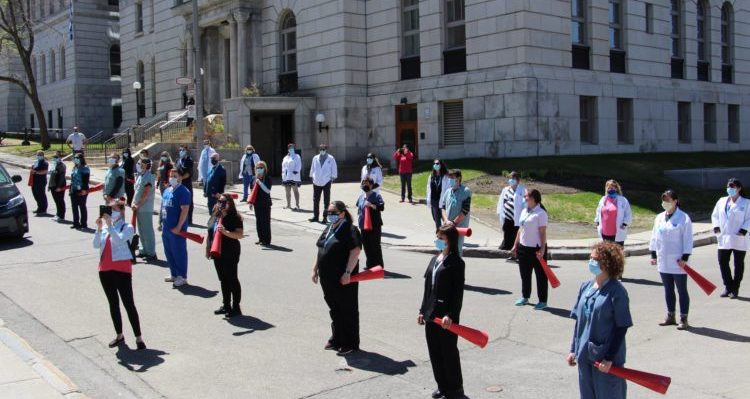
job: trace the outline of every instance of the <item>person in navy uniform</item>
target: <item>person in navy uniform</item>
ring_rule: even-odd
[[[165,190],[162,199],[159,225],[158,230],[162,232],[162,242],[171,274],[165,278],[165,282],[172,282],[174,287],[179,287],[187,284],[188,259],[186,238],[179,234],[187,230],[187,221],[190,199],[190,194],[186,187],[180,185],[180,176],[176,169],[171,169],[169,177],[169,188]]]
[[[358,225],[362,233],[362,242],[366,257],[366,269],[376,266],[384,266],[381,244],[382,230],[382,218],[381,213],[384,209],[384,201],[381,195],[375,190],[376,185],[372,178],[368,176],[363,179],[361,185],[362,192],[357,200],[358,216]],[[365,212],[366,208],[370,208],[370,212],[372,224],[372,231],[365,231],[364,226]]]
[[[30,168],[30,172],[32,176],[32,193],[37,205],[37,209],[32,212],[35,214],[42,215],[46,215],[47,212],[48,202],[46,194],[47,182],[47,177],[49,166],[48,162],[45,159],[44,151],[38,151],[36,157],[36,161]]]
[[[211,166],[207,173],[206,180],[204,186],[204,195],[207,199],[207,205],[209,210],[213,209],[217,199],[220,194],[224,193],[226,182],[226,172],[223,166],[219,163],[220,159],[220,155],[218,153],[214,153],[210,159]]]
[[[570,315],[576,320],[570,351],[567,357],[568,364],[572,367],[578,365],[580,399],[624,399],[626,395],[626,381],[608,373],[613,365],[620,367],[624,366],[626,353],[625,336],[627,331],[633,324],[629,308],[628,292],[618,280],[621,276],[624,269],[624,255],[620,246],[610,240],[594,244],[587,267],[593,276],[592,280],[583,283],[580,287],[576,303]]]
[[[424,275],[425,279],[423,299],[417,319],[418,325],[425,325],[426,340],[434,377],[437,383],[437,390],[433,392],[432,398],[464,398],[464,393],[460,359],[457,344],[458,336],[446,330],[454,323],[459,323],[462,306],[465,276],[465,261],[461,258],[458,245],[459,235],[454,224],[444,224],[437,230],[435,244],[440,253],[432,258]],[[440,319],[441,325],[433,323],[434,318]]]
[[[124,171],[125,182],[124,180],[126,198],[126,202],[128,206],[132,206],[132,200],[134,195],[135,175],[135,162],[131,154],[131,150],[127,147],[122,153],[122,157],[120,163],[120,168]]]
[[[254,204],[251,205],[254,209],[256,221],[256,231],[259,238],[255,245],[271,246],[271,213],[272,201],[271,196],[272,180],[268,173],[268,169],[267,164],[263,161],[259,161],[255,166],[255,181],[258,185],[258,191]]]
[[[179,146],[178,159],[176,167],[180,175],[182,185],[186,187],[190,193],[190,206],[188,216],[188,224],[193,224],[193,212],[194,208],[193,195],[194,162],[186,146]]]

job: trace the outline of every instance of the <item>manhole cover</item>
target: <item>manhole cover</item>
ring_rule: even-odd
[[[493,385],[485,388],[486,391],[494,393],[501,392],[503,391],[503,387],[499,385]]]

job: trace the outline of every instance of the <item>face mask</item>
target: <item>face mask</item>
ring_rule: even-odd
[[[320,155],[326,155],[327,151],[325,150],[320,150]]]
[[[593,259],[590,259],[588,263],[588,267],[590,272],[594,275],[596,276],[600,274],[602,272],[600,267],[599,262]]]
[[[80,163],[80,159],[78,158],[74,158],[74,163],[75,165],[79,165]]]
[[[293,149],[289,149],[288,152],[290,156],[293,156],[295,154],[295,150]]]
[[[508,182],[509,185],[514,186],[517,184],[517,180],[515,179],[509,179]]]
[[[138,174],[142,173],[142,168],[140,164],[136,164],[136,170]]]
[[[373,159],[371,158],[367,158],[366,162],[368,166],[369,165],[372,165],[373,163]]]
[[[112,158],[109,158],[108,160],[108,164],[111,165],[111,166],[116,164],[116,159]]]
[[[257,168],[256,171],[256,173],[260,175],[264,174],[264,168]]]
[[[370,190],[370,186],[368,185],[362,185],[361,188],[364,192],[369,192]]]
[[[665,211],[669,211],[673,208],[673,204],[672,202],[664,201],[662,203],[662,207]]]
[[[111,216],[112,220],[116,221],[117,220],[120,218],[121,214],[120,212],[116,211],[113,210]]]
[[[59,161],[59,157],[53,157],[53,161],[54,163],[58,163]]]
[[[435,246],[438,250],[443,251],[447,246],[447,245],[444,240],[438,239],[437,238],[434,242]]]
[[[168,157],[161,157],[161,161],[165,162],[168,161]]]
[[[126,159],[129,157],[129,153],[123,153],[122,156],[125,160]]]
[[[169,183],[172,187],[176,187],[178,185],[178,181],[177,178],[171,177],[169,179]]]
[[[607,193],[608,197],[612,198],[616,198],[618,193],[617,192],[616,190],[612,189],[611,189],[607,191]]]
[[[733,197],[737,195],[737,189],[733,187],[728,187],[726,190],[727,194],[731,197]]]
[[[433,170],[435,171],[439,171],[441,167],[440,168],[440,164],[433,164]]]
[[[208,149],[209,147],[209,145],[208,144],[204,144],[203,147],[204,149]]]
[[[179,153],[180,157],[183,158],[187,155],[187,152],[184,150],[180,150]]]
[[[450,187],[454,187],[455,186],[457,182],[456,179],[452,178],[450,178],[449,177],[448,184]]]
[[[37,156],[37,160],[39,161],[43,161],[44,159],[44,157],[42,156]]]
[[[331,214],[327,215],[327,221],[332,224],[337,222],[339,219],[339,215],[335,214]]]
[[[252,155],[253,153],[253,151],[246,151],[247,156],[248,155]]]
[[[211,159],[211,164],[213,165],[217,165],[219,161],[217,160],[219,159]]]

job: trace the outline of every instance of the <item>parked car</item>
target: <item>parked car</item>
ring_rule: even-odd
[[[12,236],[18,238],[22,238],[24,234],[29,232],[27,207],[25,199],[18,189],[15,184],[23,181],[22,177],[18,175],[10,176],[5,168],[0,163],[0,236]]]

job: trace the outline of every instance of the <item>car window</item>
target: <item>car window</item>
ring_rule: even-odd
[[[7,173],[4,168],[0,167],[0,184],[7,184],[12,183],[10,176]]]

